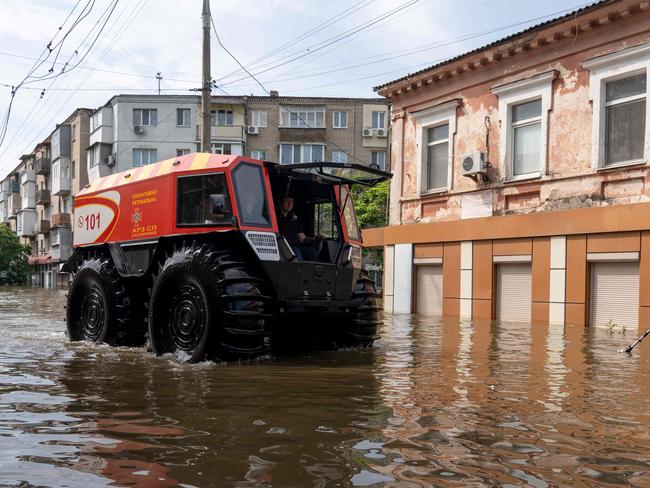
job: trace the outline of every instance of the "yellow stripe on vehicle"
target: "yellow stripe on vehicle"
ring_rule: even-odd
[[[193,161],[190,167],[190,170],[197,170],[204,169],[207,165],[210,158],[210,154],[206,153],[197,153],[195,156]]]

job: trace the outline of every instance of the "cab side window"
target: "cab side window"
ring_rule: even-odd
[[[321,202],[314,205],[314,234],[327,239],[338,239],[338,229],[336,223],[336,217],[335,210],[331,202]]]
[[[269,227],[271,226],[266,194],[262,170],[260,166],[248,163],[240,163],[232,173],[237,201],[237,206],[241,223],[245,225],[264,227]]]
[[[206,175],[179,177],[178,182],[177,205],[177,225],[182,226],[228,225],[232,223],[232,212],[224,173]]]

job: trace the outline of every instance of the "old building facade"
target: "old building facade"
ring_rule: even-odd
[[[388,311],[439,314],[478,319],[494,319],[588,325],[618,324],[633,327],[650,319],[650,157],[650,112],[647,102],[647,79],[650,68],[650,3],[646,1],[603,1],[376,88],[392,104],[391,161],[394,178],[391,186],[390,227],[364,232],[365,245],[385,247],[384,305]]]
[[[387,101],[382,98],[349,98],[293,97],[281,96],[275,91],[269,96],[212,96],[211,124],[211,150],[216,153],[246,155],[259,159],[282,163],[320,161],[352,162],[377,165],[382,168],[387,168],[387,151],[389,122]],[[201,129],[199,121],[197,128],[197,145]]]

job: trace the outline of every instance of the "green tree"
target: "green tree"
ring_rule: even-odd
[[[384,181],[372,187],[364,187],[360,185],[353,186],[355,208],[358,224],[361,229],[367,228],[382,227],[387,225],[387,218],[389,199],[389,181]]]
[[[31,251],[29,246],[21,244],[17,236],[6,225],[0,224],[0,284],[9,285],[21,285],[27,283],[29,275],[28,257]]]
[[[388,211],[390,187],[390,181],[384,181],[372,187],[365,187],[358,185],[353,187],[354,203],[359,229],[379,227],[385,227],[388,223]],[[378,249],[373,249],[363,248],[364,263],[367,263],[381,266],[383,261],[383,253]]]

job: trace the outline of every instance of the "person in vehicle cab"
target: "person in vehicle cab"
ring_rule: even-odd
[[[280,233],[286,238],[298,260],[315,260],[317,257],[317,250],[311,246],[316,240],[316,238],[307,236],[304,232],[297,215],[293,212],[294,204],[294,198],[290,195],[286,195],[282,202],[280,215],[278,221]]]

